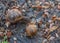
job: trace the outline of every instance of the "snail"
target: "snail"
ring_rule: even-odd
[[[5,13],[6,13],[5,18],[6,16],[6,23],[5,23],[8,28],[11,23],[15,23],[19,21],[23,18],[22,16],[22,12],[18,9],[20,8],[16,6],[14,6],[12,7],[10,8],[12,9],[8,9]]]
[[[30,37],[31,38],[36,35],[37,31],[37,26],[33,23],[29,23],[27,27],[26,28],[26,36]]]
[[[15,7],[11,7],[13,8],[7,10],[6,13],[7,20],[11,21],[9,22],[14,22],[18,21],[18,20],[22,15],[21,10],[20,12],[19,8],[14,6]],[[16,21],[16,19],[17,19],[17,20]]]
[[[6,20],[5,26],[6,25],[8,27],[12,24],[14,24],[21,21],[24,22],[25,21],[29,22],[29,18],[23,15],[22,12],[19,7],[15,6],[12,7],[6,11],[6,16],[5,14]]]

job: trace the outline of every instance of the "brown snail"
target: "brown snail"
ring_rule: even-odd
[[[6,19],[11,22],[15,22],[21,19],[18,18],[21,18],[22,14],[18,7],[14,7],[16,6],[12,7],[12,8],[7,10],[6,13]]]
[[[9,8],[6,12],[6,16],[5,14],[6,18],[6,23],[5,23],[7,27],[12,23],[15,23],[19,21],[24,17],[22,17],[22,13],[19,8],[20,7],[14,6],[13,7],[12,6],[10,10]]]
[[[22,12],[19,7],[15,6],[12,7],[6,11],[6,16],[5,14],[6,20],[5,26],[6,25],[8,28],[11,24],[15,24],[15,23],[23,21],[24,22],[25,21],[29,22],[29,18],[27,18],[27,17],[22,15]]]
[[[32,36],[36,35],[37,31],[37,26],[33,23],[29,23],[27,27],[26,28],[26,35],[29,37],[34,37]]]

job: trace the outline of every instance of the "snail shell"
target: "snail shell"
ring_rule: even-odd
[[[14,22],[13,23],[20,20],[20,19],[22,15],[21,11],[17,8],[13,7],[13,8],[7,10],[6,13],[6,20],[10,22]]]
[[[30,37],[34,36],[35,34],[36,36],[37,30],[37,26],[33,24],[32,26],[31,24],[27,26],[26,29],[26,35]]]

